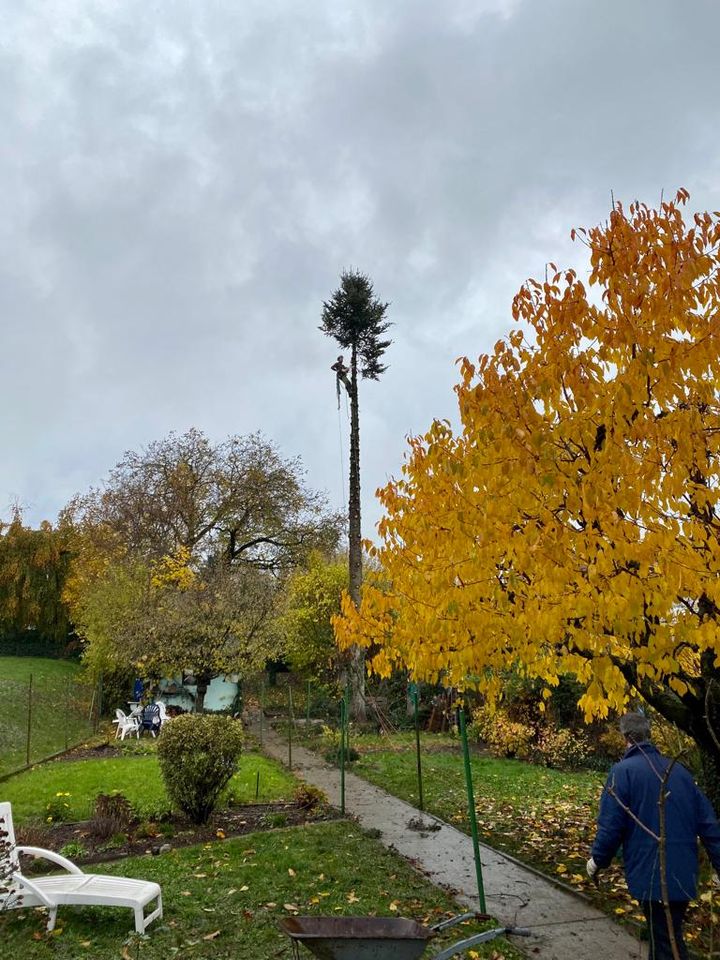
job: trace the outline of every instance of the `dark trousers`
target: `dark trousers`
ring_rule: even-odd
[[[649,960],[674,960],[674,956],[669,935],[665,905],[658,901],[643,901],[641,905],[648,924],[648,934],[650,946]],[[670,901],[669,906],[675,940],[681,960],[688,960],[687,948],[683,940],[682,927],[688,905],[688,901]]]

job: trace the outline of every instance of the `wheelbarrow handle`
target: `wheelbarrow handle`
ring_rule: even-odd
[[[451,945],[433,957],[432,960],[448,960],[452,957],[481,943],[483,943],[505,934],[523,936],[531,936],[531,931],[525,928],[505,927],[499,927],[481,933]]]
[[[440,932],[463,922],[479,919],[484,919],[486,915],[481,915],[474,912],[469,912],[464,914],[449,918],[431,926],[430,929],[434,932]]]

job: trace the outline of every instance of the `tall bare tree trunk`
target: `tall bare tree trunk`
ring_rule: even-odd
[[[351,360],[351,387],[350,396],[351,418],[350,446],[349,507],[349,591],[351,599],[359,609],[361,598],[362,576],[361,507],[360,493],[359,414],[357,371],[357,350],[353,345]],[[363,648],[355,646],[350,649],[349,675],[351,686],[350,718],[357,722],[364,722],[366,718],[365,683],[365,656]]]

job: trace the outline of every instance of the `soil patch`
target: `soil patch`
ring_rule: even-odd
[[[216,811],[207,825],[197,826],[180,816],[174,816],[157,823],[133,821],[126,834],[117,834],[110,839],[98,837],[93,831],[93,821],[56,824],[50,827],[27,827],[18,829],[18,844],[39,846],[58,852],[72,845],[65,853],[74,863],[87,864],[123,858],[129,856],[166,852],[165,844],[172,848],[216,841],[249,833],[336,819],[341,815],[333,808],[325,807],[309,810],[295,803],[273,803],[238,806]]]
[[[94,745],[85,744],[72,749],[53,759],[54,762],[72,761],[90,759],[104,759],[127,756],[120,748],[111,743],[105,742]]]

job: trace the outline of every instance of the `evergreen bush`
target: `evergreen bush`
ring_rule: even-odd
[[[175,718],[165,725],[158,742],[158,758],[169,799],[196,824],[206,823],[214,809],[221,793],[236,770],[243,743],[242,723],[224,715],[187,714]]]

